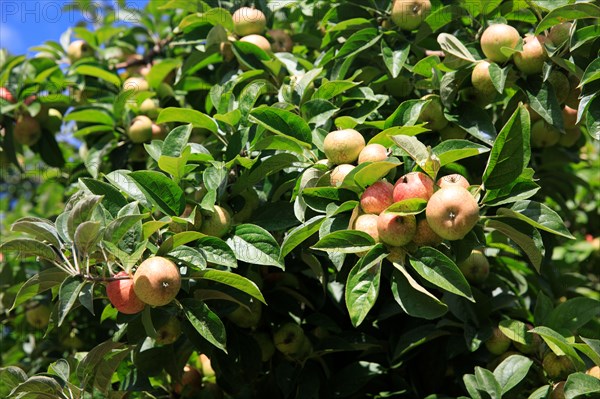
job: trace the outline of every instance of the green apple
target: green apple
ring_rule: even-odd
[[[137,93],[143,91],[147,91],[151,88],[145,78],[141,77],[131,77],[127,79],[126,79],[123,84],[123,90],[131,90],[135,93]]]
[[[260,48],[262,50],[268,53],[271,53],[272,51],[271,45],[269,41],[263,36],[256,34],[251,34],[246,36],[245,36],[240,39],[240,42],[244,42],[253,44]]]
[[[447,126],[439,130],[440,137],[442,141],[453,139],[465,139],[467,136],[467,131],[462,128],[453,122],[449,122]]]
[[[489,275],[490,268],[489,261],[481,251],[477,250],[473,250],[469,256],[463,261],[458,264],[459,268],[465,277],[468,281],[475,284],[479,284],[486,280]]]
[[[425,100],[431,100],[428,104],[423,107],[419,116],[418,121],[426,123],[426,127],[432,130],[438,131],[444,128],[448,125],[448,121],[444,115],[444,109],[442,104],[441,99],[438,95],[432,94],[427,94],[420,99]]]
[[[429,0],[395,0],[392,6],[391,15],[391,20],[401,29],[410,31],[418,28],[429,14],[431,10],[431,4]]]
[[[269,30],[268,33],[271,39],[272,44],[271,45],[273,52],[292,52],[294,43],[290,35],[286,32],[280,29],[276,29],[274,30]]]
[[[253,338],[255,339],[259,346],[261,351],[261,361],[265,362],[269,361],[274,354],[276,350],[275,346],[272,339],[268,334],[263,332],[253,334]]]
[[[532,147],[536,148],[540,148],[549,147],[554,145],[558,143],[562,135],[560,131],[555,127],[551,125],[544,120],[540,119],[531,126],[531,143]]]
[[[37,329],[42,329],[46,327],[49,323],[50,319],[51,311],[50,307],[44,304],[39,304],[32,308],[28,309],[25,313],[25,317],[27,322],[33,327]]]
[[[544,356],[542,361],[542,365],[544,370],[549,378],[553,380],[561,380],[566,378],[570,374],[576,371],[573,363],[568,356],[560,356],[549,350]]]
[[[234,32],[240,36],[245,36],[253,34],[262,34],[264,31],[267,23],[265,14],[261,11],[254,8],[246,7],[241,7],[234,12],[232,16],[234,25]]]
[[[286,323],[279,328],[273,335],[273,341],[277,350],[286,355],[292,357],[301,353],[304,348],[306,337],[302,328],[298,325],[294,323]]]
[[[168,345],[176,342],[181,334],[181,323],[177,317],[170,317],[167,321],[156,330],[157,336],[155,340],[157,344],[162,345]]]
[[[412,243],[418,247],[423,246],[430,246],[435,247],[441,244],[443,240],[441,237],[432,230],[427,221],[426,218],[424,218],[417,221],[416,231],[415,235],[412,240]]]
[[[324,152],[328,160],[337,165],[344,164],[350,164],[355,162],[366,145],[364,138],[361,133],[353,129],[342,129],[344,130],[331,131],[325,138],[323,144]]]
[[[563,22],[558,24],[551,27],[549,31],[547,36],[554,45],[560,46],[567,41],[570,37],[570,31],[573,24],[572,22]]]
[[[157,115],[158,117],[159,109],[157,103],[151,98],[146,98],[141,104],[139,109],[140,113],[147,116],[152,119],[156,119]]]
[[[94,50],[90,47],[88,43],[83,40],[77,40],[71,43],[70,43],[67,49],[67,55],[70,61],[73,63],[83,58],[88,57],[94,57]]]
[[[541,74],[543,66],[548,57],[544,45],[545,43],[552,44],[545,36],[539,35],[536,36],[532,35],[527,35],[524,40],[523,50],[514,54],[513,59],[514,63],[518,69],[526,75]]]
[[[354,165],[346,164],[340,164],[335,167],[331,172],[330,177],[330,182],[331,186],[335,187],[340,186],[346,177],[355,167]]]
[[[493,24],[486,28],[481,37],[480,44],[483,52],[488,59],[497,63],[504,63],[510,59],[510,55],[507,55],[502,52],[502,48],[515,49],[521,39],[518,31],[510,25],[498,23],[500,24]]]
[[[377,225],[378,219],[378,215],[372,214],[365,214],[358,216],[354,223],[354,230],[363,232],[367,234],[372,237],[375,242],[379,242],[379,235]]]
[[[242,328],[255,328],[259,323],[261,318],[262,312],[262,304],[257,300],[253,298],[249,304],[249,309],[243,306],[239,306],[233,311],[227,315],[227,318],[233,322],[233,323]]]
[[[229,231],[231,227],[232,223],[232,219],[229,211],[222,207],[215,204],[213,213],[208,212],[203,215],[203,219],[202,226],[200,230],[203,234],[220,238],[226,235]]]
[[[552,86],[556,95],[557,99],[560,104],[563,104],[566,100],[568,96],[571,91],[570,83],[568,77],[563,73],[557,70],[553,70],[548,77],[548,81]]]
[[[495,355],[500,355],[506,352],[510,346],[512,341],[497,327],[493,327],[492,336],[484,342],[485,345],[489,352]]]
[[[388,158],[387,149],[383,145],[379,144],[367,144],[361,151],[358,157],[358,164],[366,162],[374,162],[383,161]]]
[[[494,96],[498,93],[493,83],[493,81],[488,68],[492,65],[490,62],[484,60],[477,63],[471,74],[471,81],[474,88],[478,91],[484,95],[489,96]]]
[[[15,141],[22,145],[31,146],[37,143],[40,139],[42,135],[41,127],[38,121],[29,114],[21,114],[17,119],[13,130],[13,134]]]
[[[152,120],[146,116],[141,115],[134,118],[128,128],[127,132],[128,136],[133,143],[143,143],[151,140],[152,136]]]

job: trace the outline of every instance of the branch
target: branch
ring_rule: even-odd
[[[88,274],[80,274],[78,275],[86,280],[96,282],[110,282],[122,280],[128,280],[133,278],[130,276],[119,276],[107,277],[95,276]]]
[[[115,69],[125,69],[133,66],[144,65],[151,63],[156,56],[162,53],[163,49],[173,41],[174,37],[173,36],[161,40],[141,58],[131,59],[125,62],[119,63],[114,66]]]

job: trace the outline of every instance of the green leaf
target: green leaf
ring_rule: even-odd
[[[394,127],[388,128],[379,133],[369,140],[368,144],[380,144],[386,147],[391,147],[394,143],[391,137],[398,135],[411,136],[415,136],[421,133],[428,132],[429,129],[419,126],[396,126]]]
[[[381,51],[382,55],[385,65],[393,79],[394,78],[398,77],[407,59],[410,52],[410,44],[406,44],[398,50],[392,50],[387,44],[385,40],[381,40]]]
[[[203,338],[204,338],[219,349],[226,353],[226,332],[225,327],[217,315],[209,309],[207,305],[202,301],[190,298],[184,298],[181,302],[185,316]]]
[[[192,124],[180,126],[170,131],[163,143],[161,151],[161,156],[175,157],[179,157],[187,146],[190,136],[192,132]]]
[[[344,93],[353,88],[359,85],[359,83],[345,80],[341,80],[337,81],[327,81],[322,84],[315,92],[312,97],[314,99],[318,99],[329,100],[339,95]]]
[[[436,176],[440,168],[440,161],[433,155],[430,147],[427,147],[419,141],[416,137],[402,136],[393,136],[392,139],[395,143],[411,157],[424,172],[434,179]]]
[[[406,314],[414,317],[432,320],[440,317],[448,311],[447,305],[442,302],[420,285],[408,272],[404,267],[398,264],[394,264],[397,270],[393,270],[391,287],[394,298]]]
[[[476,60],[466,47],[454,36],[446,33],[442,33],[437,36],[437,40],[441,47],[445,52],[453,55],[458,58],[466,61],[475,62]]]
[[[349,58],[367,49],[377,43],[380,39],[382,35],[377,35],[378,31],[374,28],[366,28],[352,34],[344,43],[334,58]]]
[[[541,203],[527,200],[515,202],[510,209],[500,208],[497,213],[501,216],[505,216],[522,220],[534,227],[545,231],[571,239],[575,239],[574,238],[565,226],[559,215],[547,206]]]
[[[580,337],[583,343],[579,344],[577,343],[573,345],[575,348],[583,353],[593,361],[596,365],[600,365],[600,340],[588,338],[581,336]]]
[[[157,89],[160,85],[171,72],[181,66],[181,60],[177,59],[163,59],[159,61],[154,63],[151,68],[146,78],[151,88]]]
[[[378,297],[381,273],[382,261],[388,254],[383,245],[378,244],[358,261],[358,263],[350,270],[345,287],[345,300],[352,324],[355,328],[362,323],[370,310],[374,305]]]
[[[475,302],[473,298],[469,283],[466,280],[464,276],[453,261],[441,252],[431,247],[420,247],[417,251],[410,259],[410,263],[421,277],[438,287],[444,290],[463,297]]]
[[[387,129],[397,126],[405,127],[414,125],[418,120],[420,113],[427,102],[420,100],[408,100],[401,103],[398,107],[385,121],[384,128]]]
[[[567,380],[564,387],[565,399],[572,399],[584,397],[595,397],[600,395],[600,379],[596,378],[596,377],[579,372],[580,373],[574,373],[568,376]]]
[[[494,125],[490,114],[476,105],[466,102],[462,102],[453,110],[453,114],[445,114],[448,120],[453,122],[461,128],[467,131],[470,135],[479,139],[489,145],[493,145],[497,135],[496,129]]]
[[[80,224],[77,228],[74,235],[74,242],[81,254],[85,254],[88,252],[94,250],[101,238],[101,226],[100,222],[92,221],[87,221]]]
[[[81,178],[80,181],[94,194],[103,196],[102,203],[105,208],[114,216],[118,213],[119,210],[127,204],[127,200],[119,191],[109,184],[99,180],[88,178]]]
[[[158,164],[159,168],[172,176],[174,181],[178,184],[184,176],[185,178],[186,166],[191,154],[191,146],[187,146],[181,154],[176,156],[171,156],[161,155],[158,160]]]
[[[350,253],[356,253],[370,250],[375,244],[375,242],[371,236],[361,231],[351,230],[339,230],[328,234],[321,238],[312,248],[315,249],[329,252]]]
[[[402,163],[394,159],[390,159],[389,161],[367,162],[360,164],[351,172],[354,182],[359,185],[361,189],[370,186],[384,177],[391,171],[402,164]]]
[[[103,80],[113,84],[118,87],[122,86],[121,85],[121,80],[117,74],[108,71],[101,68],[90,65],[80,65],[75,68],[75,71],[77,74],[89,76]]]
[[[11,230],[17,232],[24,232],[34,237],[39,240],[46,241],[51,245],[55,246],[57,249],[61,248],[60,239],[57,231],[54,225],[50,220],[33,217],[26,217],[18,220],[11,225]]]
[[[0,396],[3,397],[8,398],[11,391],[19,385],[27,380],[28,376],[23,370],[17,367],[13,366],[8,366],[0,368],[0,381],[2,381],[2,384],[0,384]]]
[[[233,31],[234,25],[232,15],[226,10],[222,8],[211,8],[206,10],[206,12],[199,12],[204,9],[201,9],[196,8],[194,14],[190,14],[181,21],[179,25],[179,28],[184,31],[189,31],[196,27],[208,24],[215,26],[221,25],[229,31]]]
[[[494,369],[493,373],[501,388],[502,395],[505,394],[517,385],[526,377],[533,363],[533,361],[526,357],[521,355],[511,355],[504,360]]]
[[[205,255],[209,263],[233,268],[237,267],[237,261],[236,256],[232,249],[228,246],[226,242],[216,237],[204,236],[197,241],[197,248],[201,250]]]
[[[272,107],[262,106],[251,111],[250,116],[250,121],[258,124],[273,133],[287,137],[291,137],[297,140],[305,146],[312,141],[312,135],[311,130],[307,123],[299,116],[288,111]]]
[[[543,327],[537,327],[529,331],[531,332],[539,334],[544,340],[550,349],[557,355],[561,356],[565,355],[570,358],[577,369],[580,370],[584,369],[585,364],[572,346],[565,338],[554,330],[550,328],[541,326]]]
[[[26,302],[38,294],[60,285],[65,279],[67,275],[64,271],[53,268],[43,270],[29,278],[25,283],[20,286],[13,303],[10,307],[11,311],[22,304]]]
[[[559,304],[548,316],[545,325],[556,330],[562,329],[571,331],[575,333],[578,329],[586,324],[591,320],[596,319],[600,314],[600,301],[584,297],[576,297]]]
[[[86,282],[81,280],[80,276],[68,276],[62,283],[59,290],[58,299],[58,326],[61,326],[66,317],[76,301]]]
[[[267,304],[257,285],[252,280],[237,274],[231,272],[216,270],[206,270],[197,274],[200,278],[217,282],[237,289],[257,299],[265,304]]]
[[[68,214],[67,225],[68,232],[70,237],[74,237],[75,232],[78,226],[82,223],[90,219],[95,209],[102,199],[102,196],[92,195],[87,195],[80,199],[79,199]]]
[[[539,34],[555,25],[570,20],[592,18],[596,19],[600,18],[600,7],[591,3],[580,3],[578,4],[570,4],[555,9],[550,12],[541,20],[537,26],[535,33]]]
[[[465,140],[452,139],[450,140],[446,140],[437,145],[432,151],[438,158],[440,162],[440,166],[444,166],[450,163],[463,159],[479,155],[490,151],[488,147]]]
[[[541,264],[543,259],[544,249],[542,241],[538,231],[534,228],[527,229],[522,225],[516,225],[510,220],[503,220],[502,221],[496,220],[489,220],[485,223],[487,227],[497,230],[516,243],[523,251],[537,271],[540,272]]]
[[[108,356],[114,351],[118,349],[123,348],[124,344],[108,340],[97,345],[86,354],[77,367],[76,373],[83,387],[88,386],[90,379],[95,377],[96,373],[95,372],[103,362],[105,362]]]
[[[416,215],[421,213],[426,210],[427,200],[420,198],[411,198],[396,202],[387,208],[384,212],[389,213],[394,213],[402,215]]]
[[[177,184],[162,173],[154,171],[137,171],[129,174],[128,176],[133,179],[140,189],[152,203],[158,207],[164,213],[171,216],[177,216],[183,213],[186,202],[183,190]]]
[[[317,126],[322,126],[326,124],[340,109],[330,102],[326,100],[320,99],[313,99],[302,104],[301,109],[301,113],[306,120],[307,120],[309,124],[313,124]]]
[[[34,239],[26,238],[16,238],[0,244],[0,251],[16,252],[23,256],[35,256],[52,261],[57,260],[57,255],[50,246]]]
[[[475,378],[480,390],[487,393],[491,399],[501,399],[502,395],[502,390],[500,385],[492,372],[484,368],[476,366],[475,369]]]
[[[524,107],[520,105],[499,134],[495,141],[485,170],[483,176],[483,180],[487,189],[499,188],[510,183],[519,177],[529,162],[530,156],[530,129],[529,118]]]
[[[298,159],[296,155],[288,153],[279,153],[265,158],[255,163],[251,170],[243,174],[241,178],[231,187],[231,195],[236,195],[264,180],[269,176],[279,172],[284,169],[292,166]]]
[[[97,123],[103,125],[109,126],[113,126],[115,122],[111,116],[104,111],[93,109],[84,109],[86,110],[74,111],[70,113],[64,117],[64,121],[71,121],[93,123]]]
[[[281,248],[280,259],[283,259],[287,255],[295,248],[310,237],[319,231],[320,227],[325,220],[324,216],[319,215],[312,218],[299,226],[296,227],[288,232],[283,241]]]
[[[549,81],[542,82],[538,79],[527,80],[527,85],[525,90],[530,107],[544,119],[548,123],[561,131],[564,131],[564,125],[562,113],[562,108],[557,99],[554,89]]]
[[[268,231],[256,225],[250,224],[243,224],[235,227],[234,234],[227,242],[236,255],[236,259],[252,264],[256,264],[270,266],[275,266],[283,269],[284,265],[279,258],[280,248],[278,243]]]
[[[192,124],[195,128],[203,128],[208,130],[215,134],[218,134],[218,127],[216,122],[212,118],[207,115],[195,110],[180,108],[170,107],[162,110],[157,119],[156,124],[162,124],[172,122],[180,122]]]
[[[531,345],[533,342],[533,334],[529,333],[529,327],[523,322],[516,320],[508,319],[510,320],[502,320],[499,324],[499,328],[502,332],[505,335],[513,341],[525,345]]]
[[[59,383],[54,378],[46,376],[34,375],[18,386],[11,392],[9,398],[43,399],[58,398],[62,393],[62,389]],[[61,399],[66,397],[63,396]]]
[[[207,266],[207,260],[205,255],[198,250],[184,245],[181,245],[171,251],[167,254],[168,256],[186,264],[191,267],[195,270],[205,270]]]
[[[501,68],[495,63],[490,63],[489,69],[489,73],[493,84],[497,92],[501,94],[503,93],[505,85],[508,75],[510,71],[510,67]]]
[[[182,245],[184,245],[202,238],[205,237],[205,234],[193,231],[185,231],[187,232],[178,233],[168,237],[160,246],[156,254],[158,256],[163,256]]]
[[[148,216],[147,214],[133,214],[131,215],[127,215],[121,216],[115,219],[109,223],[106,227],[104,231],[104,239],[113,243],[118,244],[128,231],[132,228],[138,223]]]

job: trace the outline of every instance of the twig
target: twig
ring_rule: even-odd
[[[133,66],[144,65],[149,64],[156,56],[160,54],[163,50],[170,42],[174,40],[174,36],[161,40],[141,58],[131,59],[127,61],[116,64],[113,68],[120,69],[125,69]]]

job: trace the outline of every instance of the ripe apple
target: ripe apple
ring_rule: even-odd
[[[151,119],[144,115],[139,115],[133,119],[127,131],[128,136],[133,143],[143,143],[151,140],[152,136],[152,127],[153,123]]]
[[[566,381],[561,381],[553,385],[551,394],[549,398],[550,399],[565,399],[565,395],[564,388]]]
[[[271,47],[274,52],[292,52],[294,43],[292,39],[288,33],[280,29],[273,30],[269,30],[268,35],[270,36],[272,43]]]
[[[143,261],[137,269],[133,278],[134,286],[134,291],[140,300],[152,306],[163,306],[168,304],[175,298],[181,287],[181,278],[178,267],[171,261],[165,258],[158,256],[154,256]]]
[[[256,299],[252,299],[249,304],[250,310],[243,306],[239,306],[233,311],[227,315],[227,318],[233,322],[233,323],[242,328],[255,328],[260,321],[262,313],[262,306],[260,302]]]
[[[160,345],[167,345],[175,343],[181,334],[181,323],[177,317],[170,317],[165,324],[161,325],[156,331],[157,335],[155,342]]]
[[[39,122],[34,118],[28,114],[21,114],[17,119],[14,128],[13,133],[15,141],[23,145],[31,146],[37,143],[40,139],[42,135],[42,131]]]
[[[524,39],[523,51],[514,53],[513,60],[517,68],[526,75],[541,74],[543,66],[548,57],[544,45],[546,43],[551,43],[545,36],[539,35],[536,36],[532,35],[527,35]]]
[[[594,377],[600,379],[600,366],[594,366],[592,367],[586,371],[586,374]]]
[[[271,53],[272,51],[270,42],[263,36],[256,34],[253,34],[242,37],[239,41],[244,42],[250,43],[255,45],[264,51],[268,53]]]
[[[419,247],[422,246],[430,246],[434,247],[440,245],[444,239],[437,234],[432,230],[427,221],[426,218],[424,218],[417,221],[416,231],[415,235],[412,240],[412,243]]]
[[[261,359],[263,363],[269,361],[274,354],[276,349],[272,339],[268,334],[263,332],[259,332],[252,335],[253,338],[255,339],[259,346],[261,351]]]
[[[290,356],[294,356],[298,354],[303,350],[304,342],[307,339],[302,328],[298,325],[294,323],[286,323],[279,328],[273,335],[273,341],[277,350],[278,350],[285,355]]]
[[[434,182],[429,176],[421,172],[413,172],[406,174],[399,178],[394,187],[393,194],[393,201],[398,202],[406,199],[417,198],[421,198],[427,200],[432,196],[434,189]]]
[[[147,116],[152,119],[156,119],[157,115],[158,117],[159,110],[158,106],[155,101],[151,98],[146,98],[141,104],[139,109],[140,113]]]
[[[554,145],[558,143],[562,135],[560,131],[555,127],[547,123],[545,120],[541,119],[534,123],[531,128],[531,143],[532,147],[536,148],[540,148],[549,147]]]
[[[232,220],[230,213],[224,208],[215,204],[214,208],[214,212],[205,214],[204,218],[200,232],[207,235],[216,237],[220,238],[227,234],[231,228]]]
[[[378,217],[377,226],[380,240],[386,244],[393,246],[403,246],[412,241],[416,233],[416,219],[414,215],[401,215],[393,213],[387,213],[383,212]]]
[[[10,103],[15,103],[15,99],[11,92],[5,87],[0,87],[0,98]]]
[[[558,24],[551,27],[549,31],[547,36],[554,45],[560,46],[569,39],[570,35],[570,31],[573,24],[572,22],[563,22]]]
[[[134,94],[142,91],[148,91],[150,88],[148,82],[142,77],[131,77],[127,79],[126,79],[123,84],[123,90],[133,90]]]
[[[197,369],[192,366],[188,364],[184,367],[182,376],[180,381],[173,384],[173,391],[183,397],[190,398],[196,398],[202,390],[202,375]]]
[[[564,125],[565,129],[572,129],[578,127],[577,120],[577,118],[578,110],[572,108],[567,105],[566,104],[563,108],[562,113]]]
[[[480,41],[481,48],[486,57],[490,60],[497,63],[504,63],[510,59],[510,57],[502,53],[501,49],[504,47],[515,49],[520,40],[520,36],[517,30],[511,26],[506,24],[491,24],[482,34]]]
[[[533,354],[537,353],[543,343],[541,337],[537,334],[526,333],[525,338],[527,343],[523,344],[519,342],[515,342],[514,345],[521,353],[526,354]],[[528,323],[526,325],[528,330],[534,329],[534,326]]]
[[[453,122],[449,122],[447,126],[439,130],[440,137],[442,141],[453,139],[465,139],[467,135],[467,131],[462,128]]]
[[[133,314],[138,313],[144,309],[145,303],[140,300],[134,291],[132,275],[122,270],[113,277],[130,277],[127,279],[120,279],[109,282],[106,286],[106,290],[107,296],[112,305],[120,312],[126,314]]]
[[[333,169],[330,175],[330,182],[331,186],[336,187],[342,184],[347,175],[356,167],[349,164],[340,164]]]
[[[548,77],[548,81],[552,86],[556,95],[557,99],[560,104],[563,104],[566,100],[571,90],[570,84],[569,80],[566,75],[559,71],[553,70]]]
[[[490,62],[484,60],[479,62],[478,62],[472,72],[471,79],[472,84],[475,89],[485,95],[496,95],[497,91],[493,83],[493,81],[490,75],[489,68],[491,64]]]
[[[363,214],[356,219],[354,223],[354,230],[361,231],[368,234],[373,238],[375,242],[379,242],[378,221],[378,215],[370,214]]]
[[[242,7],[233,12],[234,32],[240,36],[245,36],[253,34],[260,34],[264,32],[267,23],[265,14],[261,11],[254,8],[246,7]]]
[[[431,4],[429,0],[395,0],[392,7],[391,14],[391,20],[401,29],[411,31],[419,27],[424,19],[429,15],[431,8]]]
[[[43,329],[49,324],[51,312],[51,308],[44,304],[39,304],[32,308],[28,309],[25,313],[25,318],[28,323],[33,327],[37,329]]]
[[[437,182],[437,185],[441,188],[453,185],[457,185],[462,187],[466,189],[471,185],[466,178],[456,172],[455,174],[451,174],[446,176],[441,177]]]
[[[379,144],[368,144],[363,148],[359,154],[358,159],[358,164],[366,162],[375,162],[382,161],[386,160],[388,156],[387,153],[387,149],[383,145]]]
[[[366,189],[361,196],[360,201],[361,207],[365,213],[372,214],[379,214],[394,203],[393,194],[394,190],[394,186],[390,183],[386,181],[380,180]]]
[[[358,158],[361,152],[365,147],[365,141],[363,136],[357,131],[353,129],[344,129],[331,132],[325,137],[323,144],[324,152],[328,160],[338,165],[341,164],[349,164],[355,162]]]
[[[155,140],[163,140],[167,137],[168,133],[167,128],[164,124],[160,124],[160,125],[153,122],[152,125],[151,132],[152,130],[152,139]]]
[[[561,380],[566,378],[571,373],[575,372],[575,368],[572,362],[568,356],[557,356],[554,352],[548,351],[544,356],[542,361],[542,365],[544,370],[549,378],[553,380]]]
[[[489,275],[490,269],[489,261],[481,251],[477,250],[473,250],[469,256],[464,260],[457,265],[465,277],[470,283],[479,284],[486,280]]]
[[[72,64],[73,63],[83,58],[88,57],[92,57],[94,54],[94,50],[90,47],[88,43],[83,40],[77,40],[70,43],[67,49],[67,55]]]
[[[485,345],[489,352],[495,355],[500,355],[506,352],[510,346],[512,341],[497,327],[493,327],[492,336],[484,342]]]
[[[421,109],[421,113],[418,119],[419,122],[425,122],[427,128],[438,131],[442,129],[448,125],[448,120],[444,117],[443,106],[441,100],[439,96],[434,94],[427,94],[420,99],[425,100],[431,100],[426,106]]]
[[[467,189],[456,185],[446,187],[442,188],[433,194],[429,200],[426,207],[426,217],[429,224],[433,231],[443,238],[449,240],[458,240],[463,238],[466,234],[472,230],[479,220],[479,208],[476,200]]]

